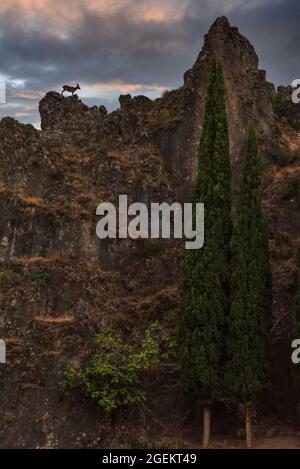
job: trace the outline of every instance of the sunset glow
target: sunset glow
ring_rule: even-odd
[[[191,66],[198,54],[203,42],[203,35],[216,16],[226,14],[243,29],[248,36],[253,39],[262,59],[262,67],[269,69],[275,83],[288,83],[295,75],[297,51],[286,43],[275,44],[280,27],[284,38],[287,21],[291,35],[290,44],[297,44],[299,38],[297,18],[293,10],[296,4],[294,0],[288,0],[282,13],[282,0],[176,0],[71,0],[66,3],[59,0],[3,0],[0,4],[0,75],[7,81],[8,107],[0,109],[0,118],[7,114],[7,108],[10,113],[28,122],[36,122],[40,119],[37,112],[38,102],[48,90],[61,91],[61,85],[81,82],[80,96],[88,105],[103,104],[111,110],[118,106],[118,98],[121,93],[144,94],[153,99],[160,96],[163,91],[181,86],[183,73]],[[286,61],[285,67],[278,68],[279,59],[275,60],[277,54]],[[272,8],[272,24],[268,15],[268,8]],[[30,109],[21,107],[28,106],[36,110],[31,113]],[[17,103],[18,116],[14,110]],[[247,15],[247,21],[242,21]]]

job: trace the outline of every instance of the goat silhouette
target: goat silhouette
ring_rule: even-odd
[[[68,85],[64,85],[62,86],[63,90],[61,94],[63,95],[65,91],[72,93],[72,96],[77,89],[81,89],[78,83],[77,83],[76,87],[73,87]]]

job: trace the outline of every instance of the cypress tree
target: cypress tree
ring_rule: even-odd
[[[211,68],[206,99],[204,125],[199,147],[197,179],[192,199],[193,203],[205,203],[205,237],[204,246],[199,250],[189,250],[184,261],[182,275],[181,302],[178,339],[180,352],[182,385],[186,394],[204,407],[203,446],[208,447],[210,432],[210,408],[213,403],[223,397],[223,388],[222,365],[224,354],[225,330],[225,316],[228,311],[228,303],[230,276],[230,240],[231,232],[230,209],[230,193],[231,173],[228,128],[225,100],[225,92],[222,65],[214,58]]]
[[[266,382],[266,369],[268,337],[271,325],[271,273],[268,256],[268,244],[267,229],[261,206],[261,179],[257,141],[254,128],[251,128],[248,136],[246,152],[246,160],[237,202],[236,219],[231,240],[232,252],[231,308],[228,320],[228,363],[226,367],[225,378],[229,398],[242,404],[246,411],[246,424],[247,446],[251,446],[252,433],[251,428],[251,410],[252,404],[258,392],[262,390]]]

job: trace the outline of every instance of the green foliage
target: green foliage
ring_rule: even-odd
[[[278,166],[283,167],[284,167],[292,163],[295,156],[289,150],[285,150],[281,148],[276,148],[274,151],[272,156],[274,161]]]
[[[11,270],[7,270],[0,273],[0,286],[11,285],[16,285],[22,282],[23,279],[21,275]]]
[[[281,115],[286,109],[286,104],[287,100],[285,95],[283,91],[278,90],[272,97],[271,100],[273,108],[275,113]]]
[[[230,246],[231,226],[230,215],[231,197],[230,193],[231,173],[227,116],[226,112],[224,83],[221,65],[215,58],[212,63],[206,100],[204,126],[199,148],[197,180],[193,196],[193,204],[205,203],[205,243],[201,250],[190,250],[186,256],[183,266],[181,300],[178,336],[181,364],[181,375],[183,387],[188,396],[202,403],[211,403],[224,396],[222,370],[225,348],[225,317],[229,307],[230,271]]]
[[[39,269],[34,268],[29,271],[24,273],[23,276],[24,280],[34,281],[35,282],[40,286],[41,286],[45,287],[48,283],[49,279],[49,275],[46,273],[39,270]]]
[[[8,270],[0,273],[0,286],[9,285],[17,285],[25,281],[33,281],[39,285],[45,287],[49,280],[49,275],[46,273],[36,268],[32,268],[31,270],[23,273],[18,273],[11,270]]]
[[[225,380],[229,399],[236,400],[245,404],[252,402],[259,391],[265,386],[268,337],[271,325],[271,273],[268,256],[268,241],[266,224],[261,207],[261,175],[258,154],[258,147],[255,132],[252,127],[249,133],[245,166],[237,203],[236,221],[233,231],[231,244],[232,248],[232,293],[230,314],[228,320],[228,361],[225,373]]]
[[[13,413],[8,411],[4,413],[3,418],[4,422],[7,424],[11,423],[14,419],[15,417]]]
[[[96,336],[97,352],[92,356],[88,365],[79,370],[71,367],[67,369],[62,387],[63,391],[67,393],[76,388],[84,392],[85,396],[95,401],[99,407],[108,412],[112,412],[120,407],[141,403],[147,398],[141,384],[141,374],[155,366],[163,359],[169,359],[172,355],[176,346],[173,339],[161,327],[156,321],[151,327],[146,330],[144,337],[136,337],[129,343],[124,341],[118,333],[112,330],[105,331]]]

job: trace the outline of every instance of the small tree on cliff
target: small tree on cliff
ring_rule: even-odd
[[[271,273],[268,256],[268,243],[266,223],[262,212],[261,201],[261,180],[258,155],[258,147],[254,128],[251,128],[248,137],[244,172],[240,187],[237,204],[236,219],[231,241],[232,253],[231,307],[228,323],[228,361],[225,374],[225,380],[228,391],[229,398],[242,404],[246,411],[246,423],[247,447],[251,446],[252,433],[251,428],[251,406],[258,392],[262,390],[266,382],[266,365],[269,333],[271,324]]]
[[[228,309],[230,274],[230,240],[231,232],[230,209],[230,192],[231,172],[229,148],[228,123],[226,114],[224,80],[221,64],[214,59],[211,68],[205,110],[204,125],[199,147],[197,181],[193,196],[193,203],[201,202],[205,204],[205,241],[202,249],[189,251],[183,264],[181,304],[178,339],[180,351],[182,384],[187,395],[204,406],[203,446],[208,447],[210,433],[210,405],[224,396],[222,370],[222,364],[224,356],[225,332],[225,316]]]

